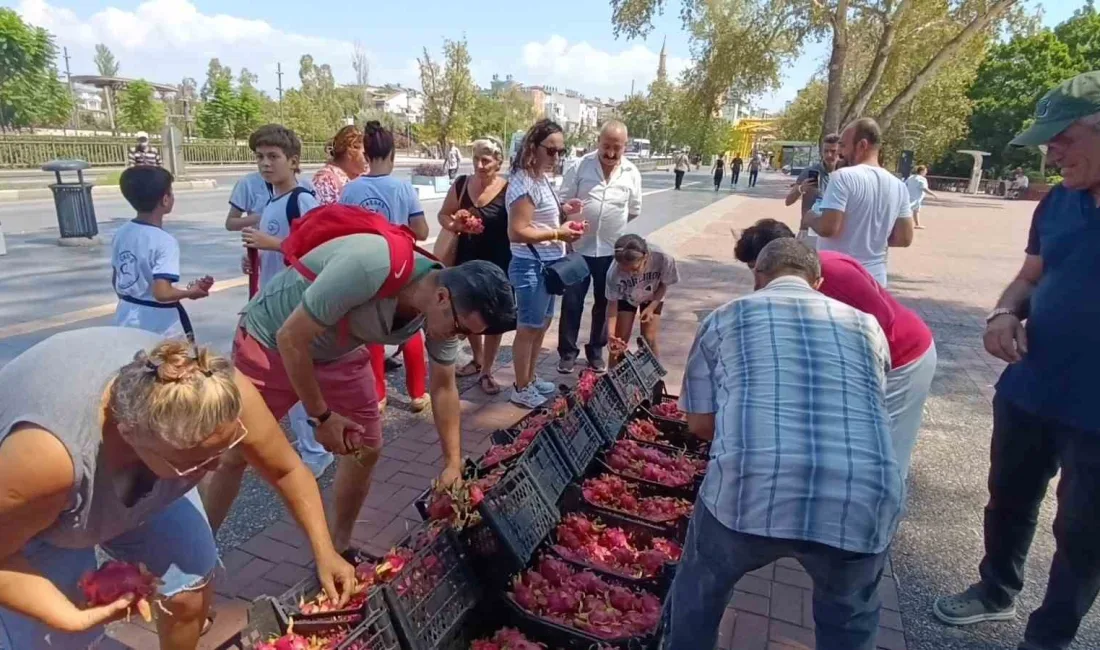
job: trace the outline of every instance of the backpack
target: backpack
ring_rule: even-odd
[[[336,238],[354,234],[374,234],[383,237],[387,243],[390,255],[390,272],[377,293],[376,298],[392,298],[411,280],[414,263],[414,252],[434,260],[434,256],[416,245],[414,233],[407,226],[391,224],[384,215],[353,205],[333,204],[316,208],[303,217],[295,219],[291,224],[291,233],[282,243],[281,248],[287,265],[293,267],[309,282],[313,282],[318,275],[300,260],[315,248]]]
[[[301,219],[301,208],[298,199],[299,195],[303,193],[313,195],[315,193],[304,187],[298,186],[291,190],[288,197],[286,205],[286,215],[287,223],[292,226],[296,220]]]
[[[298,199],[300,194],[307,193],[314,195],[313,191],[303,187],[297,186],[289,192],[286,204],[286,217],[288,225],[293,226],[294,222],[301,218],[301,209]],[[258,293],[259,272],[259,258],[257,249],[248,249],[246,253],[252,270],[249,276],[249,295],[250,299]],[[269,193],[273,192],[272,184],[266,183]]]

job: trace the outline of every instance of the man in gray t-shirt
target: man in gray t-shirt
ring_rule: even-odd
[[[785,205],[789,206],[793,204],[801,197],[800,215],[811,209],[817,199],[825,194],[831,173],[835,170],[839,157],[840,138],[838,134],[829,134],[823,139],[821,147],[821,161],[812,164],[801,171],[786,198]]]

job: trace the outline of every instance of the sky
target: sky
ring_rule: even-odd
[[[433,57],[440,57],[443,40],[466,37],[472,59],[471,71],[478,85],[488,86],[494,74],[511,75],[519,82],[576,90],[590,97],[622,99],[634,88],[643,89],[655,78],[662,40],[667,38],[668,72],[673,77],[690,64],[689,43],[678,18],[679,0],[670,0],[647,39],[616,39],[610,25],[610,4],[604,0],[555,0],[551,2],[474,3],[439,0],[341,2],[289,0],[0,0],[0,5],[14,8],[26,21],[53,32],[58,47],[68,47],[72,74],[96,74],[93,57],[95,43],[106,43],[120,62],[119,75],[175,85],[188,76],[204,82],[209,58],[216,57],[236,73],[244,66],[259,76],[259,86],[272,94],[277,86],[277,64],[281,63],[284,89],[297,86],[298,58],[309,52],[317,63],[331,64],[338,84],[355,80],[350,57],[357,41],[368,55],[371,84],[398,83],[419,89],[417,60],[426,46]],[[799,59],[785,70],[781,87],[753,102],[759,107],[776,112],[794,97],[827,58],[827,44],[807,42]],[[1024,0],[1030,10],[1042,9],[1045,24],[1054,25],[1070,16],[1086,0]]]

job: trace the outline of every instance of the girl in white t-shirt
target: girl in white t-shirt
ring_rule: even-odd
[[[609,269],[606,282],[606,296],[609,302],[608,317],[608,328],[611,353],[609,365],[614,366],[625,351],[633,331],[635,316],[640,313],[640,326],[641,334],[656,356],[659,351],[657,340],[664,299],[668,287],[679,281],[675,259],[636,234],[628,234],[620,237],[615,243],[613,263]]]

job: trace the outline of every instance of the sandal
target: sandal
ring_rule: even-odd
[[[455,371],[456,376],[462,378],[472,376],[482,372],[482,368],[481,364],[475,361],[471,361]]]
[[[495,380],[491,375],[483,374],[478,378],[478,383],[482,391],[488,395],[496,395],[500,393],[502,389],[500,385]]]

